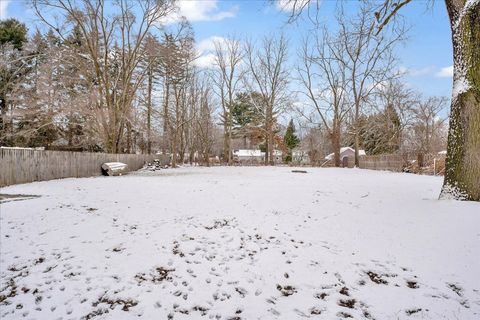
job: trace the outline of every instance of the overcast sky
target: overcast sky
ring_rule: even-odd
[[[296,56],[296,48],[299,44],[303,35],[307,34],[309,25],[307,21],[301,21],[293,25],[285,23],[289,12],[277,5],[261,0],[184,0],[179,3],[181,14],[191,21],[195,32],[198,48],[204,53],[198,62],[201,65],[208,65],[210,60],[208,55],[212,45],[212,39],[232,34],[254,38],[282,31],[286,34],[290,41],[290,54],[292,58]],[[402,12],[411,28],[408,42],[397,51],[401,60],[400,67],[408,72],[405,81],[413,88],[417,89],[425,95],[437,95],[450,96],[452,84],[452,50],[448,18],[443,1],[436,1],[433,8],[428,8],[427,1],[417,0],[402,8]],[[0,19],[13,17],[27,24],[31,32],[36,28],[35,16],[28,6],[28,2],[21,0],[0,0]],[[324,0],[320,7],[320,17],[327,25],[333,23],[332,14],[336,2],[332,0]],[[355,6],[355,1],[345,1],[346,10],[352,10]]]

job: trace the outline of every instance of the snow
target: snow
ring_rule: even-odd
[[[7,198],[0,208],[0,302],[0,319],[78,319],[83,317],[98,319],[296,319],[300,318],[337,319],[349,315],[356,319],[480,319],[480,203],[437,200],[443,179],[436,177],[356,169],[308,168],[306,174],[291,173],[292,167],[185,167],[153,172],[140,172],[119,177],[74,178],[13,186],[0,189],[2,194],[40,195],[42,197],[13,201]]]
[[[454,77],[453,90],[453,94],[452,92],[453,99],[455,99],[461,94],[468,91],[471,87],[470,83],[469,82],[463,74],[465,72],[459,72],[461,76]]]

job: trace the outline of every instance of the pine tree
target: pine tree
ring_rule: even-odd
[[[12,105],[8,98],[12,93],[13,88],[20,78],[20,74],[22,70],[23,63],[21,57],[23,54],[21,50],[27,40],[27,30],[26,26],[15,19],[9,19],[0,21],[0,60],[2,60],[0,64],[0,144],[8,145],[12,142],[7,138],[7,134],[12,128],[12,123],[7,122],[7,115],[8,109],[12,107]]]
[[[288,153],[284,160],[287,162],[291,162],[292,160],[292,150],[299,145],[300,141],[298,137],[297,137],[295,133],[296,131],[293,121],[293,119],[291,119],[288,125],[284,138],[284,143],[287,147],[288,149]]]
[[[401,126],[400,119],[396,110],[391,104],[388,104],[383,111],[366,117],[364,116],[360,117],[358,123],[360,127],[360,139],[359,141],[367,153],[372,155],[379,154],[389,154],[394,153],[400,149],[400,136]]]
[[[0,45],[8,43],[12,45],[15,49],[20,50],[22,49],[23,45],[27,40],[27,30],[28,30],[24,24],[15,19],[9,19],[0,21]]]
[[[259,93],[255,92],[243,92],[237,94],[232,107],[231,107],[233,126],[233,131],[234,135],[243,139],[243,148],[247,149],[247,139],[251,141],[258,140],[257,137],[259,134],[258,129],[261,125],[262,110],[261,103],[261,97]]]

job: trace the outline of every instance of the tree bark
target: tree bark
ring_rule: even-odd
[[[267,164],[273,166],[274,164],[274,142],[273,121],[273,106],[269,106],[267,109],[267,133],[268,137],[267,144],[267,149],[268,159]]]
[[[269,144],[269,165],[274,166],[275,164],[274,159],[275,161],[274,154],[274,135],[273,130],[274,129],[270,128],[269,135],[269,140],[268,138]]]
[[[225,111],[224,116],[224,134],[223,153],[223,160],[228,164],[230,164],[231,152],[231,142],[229,132],[230,131],[228,123],[228,116]]]
[[[360,138],[360,123],[359,119],[360,109],[360,102],[356,97],[355,114],[355,118],[354,120],[355,124],[354,145],[354,159],[355,167],[359,168],[359,158]],[[355,96],[357,96],[356,93]]]
[[[446,166],[444,183],[440,198],[452,198],[462,200],[480,201],[480,52],[479,48],[480,40],[480,0],[445,0],[451,24],[454,61],[454,80],[448,139]]]
[[[264,165],[267,166],[269,162],[269,138],[268,131],[266,128],[265,137],[265,152],[264,161]]]
[[[163,114],[163,146],[162,148],[163,154],[166,154],[169,140],[169,128],[170,124],[169,113],[168,107],[169,109],[169,104],[170,86],[168,81],[169,81],[168,77],[165,77],[164,99]]]
[[[148,66],[148,72],[147,77],[148,77],[147,98],[147,153],[151,155],[151,123],[152,105],[152,101],[153,79],[153,71],[151,66]]]
[[[334,120],[334,123],[332,127],[331,140],[333,150],[334,154],[334,163],[335,167],[340,167],[341,162],[340,159],[340,127],[336,120]]]
[[[359,162],[359,155],[360,143],[360,139],[358,131],[358,127],[356,130],[355,137],[355,160],[355,167],[358,168],[360,167]]]
[[[228,117],[229,120],[228,121],[229,128],[228,133],[228,143],[229,141],[228,148],[228,165],[231,165],[232,163],[232,130],[233,124],[232,113],[230,110]],[[229,102],[230,107],[233,103],[234,102]],[[232,98],[229,99],[232,100]]]

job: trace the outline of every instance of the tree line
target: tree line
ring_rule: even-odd
[[[38,30],[29,36],[25,25],[13,19],[0,21],[1,66],[0,91],[1,114],[0,131],[1,145],[56,148],[122,153],[141,152],[145,153],[160,152],[172,154],[172,166],[187,161],[209,163],[212,156],[217,156],[226,163],[233,163],[233,150],[239,147],[259,148],[266,153],[265,164],[274,164],[276,150],[281,149],[289,161],[296,146],[308,151],[311,160],[319,159],[333,151],[335,165],[340,165],[340,146],[350,145],[356,149],[355,161],[358,166],[359,150],[364,149],[370,154],[395,153],[431,153],[445,149],[447,128],[445,108],[449,100],[444,97],[423,97],[403,84],[396,47],[406,40],[406,28],[397,13],[390,15],[388,2],[362,1],[354,13],[346,13],[340,2],[336,11],[335,25],[329,28],[310,18],[311,31],[297,51],[283,34],[269,34],[257,40],[232,35],[214,41],[213,64],[208,68],[199,68],[194,31],[186,19],[174,24],[165,22],[176,9],[174,0],[117,1],[117,6],[107,6],[104,0],[55,1],[51,0],[32,0],[31,4],[47,31],[43,34]],[[294,122],[299,130],[300,139],[295,135]],[[293,119],[286,128],[284,118]],[[55,10],[55,20],[47,13]]]

